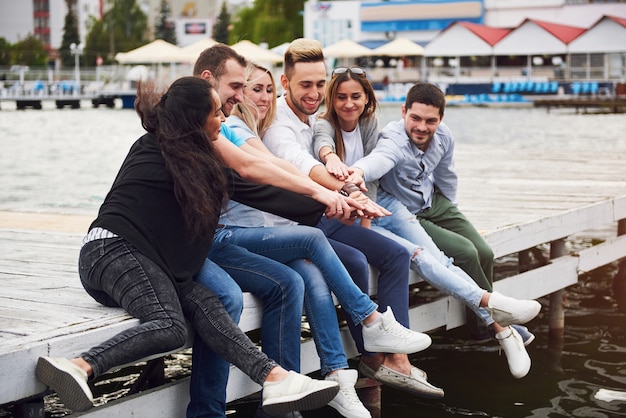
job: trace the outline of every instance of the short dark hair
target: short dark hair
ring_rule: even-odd
[[[193,71],[194,76],[198,77],[206,70],[210,71],[214,78],[219,79],[224,72],[225,64],[229,59],[233,59],[239,63],[242,67],[246,67],[247,63],[246,59],[229,46],[221,43],[217,43],[201,52],[195,63]]]
[[[411,87],[407,94],[404,108],[409,109],[413,103],[419,103],[436,107],[439,111],[439,116],[443,117],[445,109],[445,102],[446,104],[445,96],[441,89],[434,84],[422,82],[418,82]]]

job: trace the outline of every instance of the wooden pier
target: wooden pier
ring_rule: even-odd
[[[495,289],[520,298],[537,298],[552,294],[552,306],[544,306],[544,312],[557,315],[560,307],[561,290],[577,282],[579,274],[626,257],[626,235],[614,235],[603,243],[575,253],[566,253],[564,243],[576,234],[591,234],[599,228],[615,231],[626,222],[626,172],[622,155],[603,150],[566,156],[558,152],[528,150],[523,153],[512,153],[505,149],[489,149],[457,144],[456,160],[460,178],[459,205],[485,237],[498,257],[519,253],[543,244],[550,244],[552,261],[543,267],[510,276],[496,282]],[[0,304],[0,405],[40,395],[47,389],[35,379],[34,368],[39,355],[76,357],[85,349],[136,323],[120,309],[104,308],[90,298],[81,287],[76,267],[80,241],[92,218],[65,215],[0,213],[0,278],[3,284]],[[113,401],[76,416],[104,417],[117,416],[141,416],[164,417],[183,416],[188,400],[189,378],[181,380]],[[411,307],[410,317],[412,328],[422,331],[456,328],[464,323],[464,306],[452,297],[442,297],[430,303]],[[233,401],[257,392],[260,387],[234,368],[228,385],[228,400]],[[260,308],[252,296],[246,295],[244,311],[240,325],[245,331],[260,327]],[[319,370],[319,362],[312,339],[302,343],[302,371],[307,373]],[[345,350],[350,358],[358,354],[345,328],[342,333]]]
[[[626,113],[626,97],[607,97],[599,96],[597,97],[582,97],[560,98],[540,99],[531,101],[535,107],[545,107],[548,112],[553,108],[563,108],[574,109],[576,113]]]

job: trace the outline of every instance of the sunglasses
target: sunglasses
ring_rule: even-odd
[[[339,68],[335,68],[332,72],[332,78],[336,75],[343,74],[347,72],[354,74],[354,75],[365,76],[366,73],[365,70],[359,67],[353,67],[349,68],[345,67],[337,67]]]

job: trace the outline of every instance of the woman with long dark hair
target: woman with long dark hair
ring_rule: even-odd
[[[197,77],[185,77],[175,81],[162,96],[149,84],[140,85],[135,107],[147,132],[132,146],[83,243],[79,259],[79,274],[85,290],[97,301],[106,306],[121,307],[139,320],[139,324],[118,334],[73,359],[40,357],[36,371],[38,378],[57,392],[66,406],[75,411],[83,411],[93,407],[93,398],[87,382],[115,367],[134,362],[146,357],[181,348],[187,340],[186,318],[191,322],[198,336],[217,353],[233,363],[263,387],[263,406],[270,413],[276,414],[321,407],[333,398],[338,390],[337,383],[319,381],[285,370],[259,350],[230,318],[217,297],[192,279],[202,266],[209,250],[222,206],[228,197],[227,177],[212,142],[218,138],[220,126],[224,119],[219,98],[208,82]]]

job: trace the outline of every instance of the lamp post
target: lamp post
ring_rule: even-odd
[[[82,56],[84,46],[81,42],[80,44],[70,43],[70,49],[71,53],[75,58],[75,75],[76,89],[74,89],[74,96],[80,95],[80,79],[79,58],[81,54]]]

